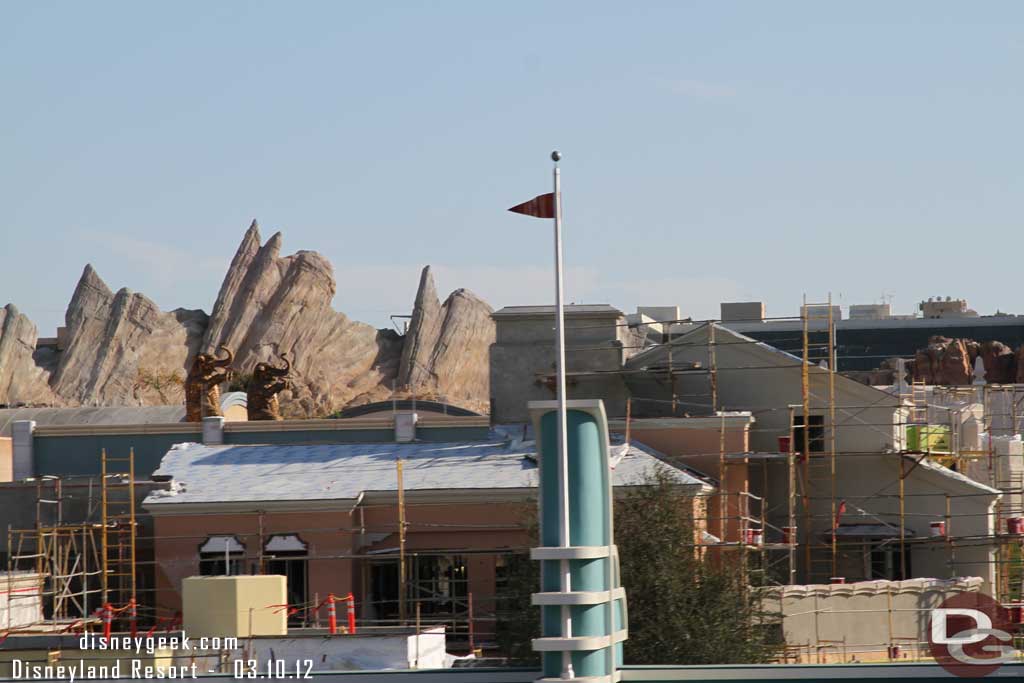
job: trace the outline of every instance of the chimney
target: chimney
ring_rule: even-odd
[[[13,481],[18,481],[35,476],[34,447],[34,433],[36,425],[35,421],[27,420],[13,421],[12,428],[12,473]]]
[[[222,445],[224,442],[223,435],[223,431],[225,419],[221,416],[210,416],[202,418],[202,440],[204,445]]]
[[[416,437],[416,424],[418,421],[418,414],[415,412],[400,412],[395,414],[395,440],[399,443],[406,443],[413,442]]]

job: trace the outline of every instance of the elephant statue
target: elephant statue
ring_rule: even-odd
[[[248,419],[252,421],[273,420],[282,420],[277,393],[286,388],[291,365],[283,351],[279,356],[284,363],[283,367],[276,367],[270,363],[264,362],[257,363],[254,367],[251,380],[248,385],[247,396],[247,405]]]
[[[218,348],[226,354],[221,359],[212,354],[201,352],[197,354],[186,378],[185,384],[186,406],[186,422],[200,422],[204,417],[221,416],[219,385],[230,379],[233,371],[230,366],[234,359],[233,353],[223,345]]]

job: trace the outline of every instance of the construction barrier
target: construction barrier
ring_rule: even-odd
[[[128,610],[129,616],[128,616],[130,628],[130,634],[133,639],[137,636],[137,605],[135,599],[133,598],[129,601]]]
[[[347,618],[348,634],[356,634],[355,610],[354,597],[351,592],[346,596],[347,610]]]
[[[102,608],[103,632],[104,638],[109,640],[111,636],[113,613],[113,606],[109,603],[105,603]]]
[[[335,602],[335,598],[333,594],[329,594],[327,599],[328,623],[329,633],[334,636],[337,632],[337,623]]]

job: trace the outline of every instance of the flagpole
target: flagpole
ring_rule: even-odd
[[[563,294],[562,218],[560,188],[560,170],[558,165],[561,155],[557,150],[550,155],[554,165],[553,172],[554,236],[556,294],[556,387],[558,408],[559,486],[559,501],[560,545],[564,548],[571,546],[568,490],[567,433],[564,311]],[[569,560],[563,558],[560,562],[561,591],[568,594],[571,590],[571,577]],[[572,638],[572,619],[569,605],[562,605],[561,610],[562,638]],[[562,679],[575,679],[570,652],[562,651]]]

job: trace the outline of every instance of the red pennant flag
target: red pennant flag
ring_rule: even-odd
[[[528,201],[508,209],[511,212],[539,218],[555,218],[554,193],[547,193],[536,197]]]
[[[836,516],[834,522],[834,530],[837,530],[840,525],[841,517],[846,513],[847,509],[847,503],[845,499],[840,501],[836,512]]]

